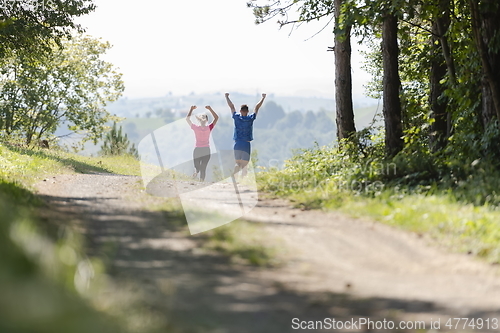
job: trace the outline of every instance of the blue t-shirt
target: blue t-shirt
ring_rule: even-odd
[[[234,120],[235,129],[234,130],[233,140],[238,141],[253,141],[253,123],[256,118],[255,112],[247,116],[243,116],[238,113],[233,113],[232,117]]]

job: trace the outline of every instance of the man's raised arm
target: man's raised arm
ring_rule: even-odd
[[[236,112],[234,104],[232,102],[229,97],[229,93],[225,93],[225,96],[227,103],[231,110],[231,113],[234,114]]]
[[[262,93],[262,97],[260,101],[259,101],[255,107],[254,112],[256,114],[257,114],[264,101],[266,97],[266,94],[264,93]]]

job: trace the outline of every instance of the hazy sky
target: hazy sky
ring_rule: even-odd
[[[252,10],[246,7],[246,0],[143,0],[139,1],[125,0],[93,0],[97,7],[94,13],[78,19],[90,35],[109,41],[114,45],[105,58],[117,66],[124,75],[126,90],[124,95],[130,98],[163,96],[169,92],[176,94],[230,91],[253,93],[264,92],[285,95],[306,95],[311,94],[334,97],[334,65],[333,52],[326,52],[328,46],[333,46],[332,24],[314,37],[310,38],[327,24],[328,20],[303,25],[291,33],[290,25],[280,30],[276,20],[255,26]],[[354,93],[361,93],[368,74],[357,67],[362,58],[354,53],[353,62]]]

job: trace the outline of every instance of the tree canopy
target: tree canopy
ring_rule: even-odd
[[[353,103],[352,99],[351,46],[351,24],[345,20],[345,16],[343,11],[345,0],[294,0],[282,1],[278,0],[274,2],[262,4],[258,1],[252,1],[247,4],[253,9],[257,24],[265,22],[277,16],[280,17],[278,21],[280,27],[290,24],[297,24],[319,20],[324,17],[332,16],[328,22],[335,18],[334,41],[334,47],[331,47],[335,55],[335,90],[336,112],[337,137],[340,142],[353,140],[356,129],[354,121]],[[295,13],[289,16],[290,12]]]
[[[111,63],[103,61],[100,57],[111,47],[109,43],[81,35],[76,35],[69,39],[61,40],[61,48],[53,41],[50,54],[40,54],[34,55],[29,52],[17,51],[10,57],[2,59],[0,82],[0,128],[6,135],[19,134],[23,136],[27,144],[46,135],[54,133],[58,126],[65,124],[73,131],[83,133],[85,139],[97,140],[106,128],[106,123],[114,118],[103,108],[108,102],[117,100],[125,88],[120,75]]]
[[[11,51],[24,49],[33,52],[50,51],[52,47],[51,42],[55,40],[57,42],[64,37],[69,37],[73,31],[83,32],[81,26],[74,22],[74,18],[91,12],[96,8],[91,0],[28,0],[22,1],[6,0],[0,2],[0,58],[4,57]]]
[[[336,27],[341,30],[348,26],[352,28],[355,34],[362,37],[361,42],[372,44],[372,52],[368,54],[366,67],[376,74],[373,81],[369,86],[370,94],[383,96],[387,153],[391,157],[402,151],[419,151],[431,154],[444,154],[449,161],[455,158],[470,161],[480,158],[489,158],[500,155],[500,3],[494,0],[346,0],[341,3],[341,13],[337,18]],[[279,24],[307,22],[311,20],[333,15],[335,2],[322,0],[299,0],[279,1],[250,1],[249,6],[253,8],[258,22],[262,23],[274,17],[279,17]]]

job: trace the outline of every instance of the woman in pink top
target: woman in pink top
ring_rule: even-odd
[[[196,106],[191,106],[190,110],[186,116],[186,120],[195,133],[196,141],[195,147],[193,153],[193,158],[195,170],[193,177],[197,177],[198,173],[200,173],[200,180],[204,181],[206,173],[206,169],[210,158],[210,151],[209,140],[211,131],[217,122],[219,117],[215,111],[209,106],[204,107],[208,109],[214,118],[214,120],[207,127],[208,117],[206,114],[195,115],[200,125],[196,125],[191,122],[190,117]]]

